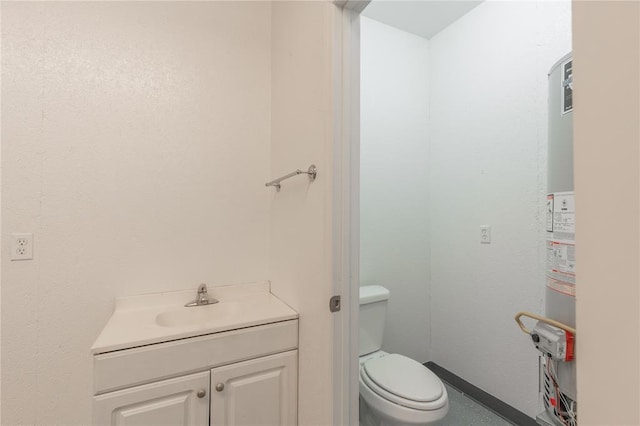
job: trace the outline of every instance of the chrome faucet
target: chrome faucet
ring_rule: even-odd
[[[198,286],[197,295],[195,300],[184,305],[186,307],[191,307],[200,306],[218,303],[219,301],[215,299],[210,299],[208,296],[206,284],[203,283]]]

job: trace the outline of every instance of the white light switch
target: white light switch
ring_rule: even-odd
[[[11,235],[11,261],[20,260],[29,260],[33,259],[33,234],[29,233],[15,233]]]
[[[480,228],[480,243],[483,244],[490,244],[491,242],[491,226],[487,225],[481,225]]]

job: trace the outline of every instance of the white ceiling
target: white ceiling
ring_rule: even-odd
[[[393,0],[373,0],[364,10],[363,15],[367,17],[428,39],[481,3],[482,0],[477,1],[457,0],[421,0],[417,1]]]

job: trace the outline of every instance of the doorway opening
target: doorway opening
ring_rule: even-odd
[[[462,380],[501,403],[497,416],[520,416],[535,425],[535,418],[548,411],[538,384],[544,382],[544,360],[512,320],[515,313],[524,310],[549,315],[547,259],[549,254],[546,206],[547,194],[574,190],[548,187],[550,70],[571,52],[571,2],[439,2],[387,2],[374,0],[366,7],[359,21],[360,98],[359,157],[359,227],[358,284],[362,288],[382,287],[387,291],[386,305],[380,354],[399,355],[424,365],[451,381]],[[375,395],[366,400],[360,392],[360,420],[373,422],[386,414],[374,406]],[[575,401],[575,367],[560,369],[562,396]],[[400,379],[389,385],[369,376],[374,395],[376,386],[398,397],[412,398]],[[454,424],[466,414],[451,398],[451,408],[440,424]],[[385,372],[399,378],[410,366],[396,363],[393,371]],[[557,424],[571,424],[572,416],[548,420]],[[443,385],[453,398],[456,382]],[[569,401],[561,410],[576,410]],[[360,332],[365,321],[374,321],[361,316]]]

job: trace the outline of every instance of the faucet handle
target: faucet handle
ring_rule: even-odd
[[[208,293],[207,292],[207,287],[205,283],[199,284],[197,292],[200,294]]]

